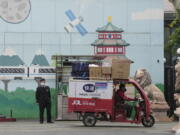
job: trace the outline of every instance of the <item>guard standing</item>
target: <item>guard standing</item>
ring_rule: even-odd
[[[47,114],[47,123],[53,123],[51,119],[51,98],[50,89],[49,87],[45,85],[46,80],[45,79],[41,79],[40,81],[40,85],[37,87],[36,94],[36,102],[38,103],[39,107],[40,121],[40,123],[41,125],[44,121],[44,111],[46,108]]]

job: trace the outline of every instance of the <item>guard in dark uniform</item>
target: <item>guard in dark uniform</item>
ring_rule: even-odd
[[[50,89],[49,87],[45,85],[45,81],[46,83],[45,79],[41,79],[40,81],[40,85],[37,87],[36,94],[36,101],[39,105],[40,117],[40,123],[42,124],[44,121],[44,111],[46,108],[47,114],[47,123],[53,123],[51,119],[51,100]]]

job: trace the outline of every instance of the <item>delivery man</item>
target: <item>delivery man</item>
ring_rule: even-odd
[[[131,113],[132,113],[133,106],[132,106],[124,102],[127,101],[134,101],[137,99],[133,99],[126,96],[125,93],[127,91],[125,85],[126,84],[120,84],[119,88],[116,92],[115,96],[116,100],[115,98],[116,102],[116,108],[117,106],[121,107],[126,110],[126,117],[129,118],[131,117]]]
[[[41,79],[40,81],[40,85],[37,87],[36,94],[36,102],[37,102],[39,106],[40,116],[40,123],[41,125],[44,121],[44,111],[46,108],[47,114],[47,123],[53,123],[51,119],[51,100],[50,89],[49,87],[45,85],[45,81],[46,83],[45,79]]]

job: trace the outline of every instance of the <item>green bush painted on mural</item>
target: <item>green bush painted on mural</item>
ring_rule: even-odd
[[[24,88],[17,88],[15,91],[11,92],[5,92],[4,90],[0,89],[0,114],[4,115],[7,117],[11,116],[10,115],[10,111],[11,109],[13,113],[13,117],[20,119],[31,119],[38,118],[39,116],[39,109],[37,103],[36,105],[35,96],[35,91],[33,90],[27,90]],[[52,105],[52,112],[53,118],[55,118],[56,108],[56,91],[55,89],[51,89]]]
[[[11,92],[5,92],[4,90],[0,89],[0,114],[2,114],[8,117],[10,116],[10,110],[14,111],[13,112],[13,117],[17,118],[18,119],[37,119],[39,115],[38,113],[39,111],[38,106],[35,101],[35,90],[28,90],[24,88],[17,88],[15,91]],[[55,118],[56,110],[56,91],[55,89],[51,89],[52,105],[52,112],[53,118]],[[162,84],[156,84],[157,87],[160,88],[161,91],[164,92],[164,85]],[[65,93],[67,94],[67,88],[65,85],[63,88]]]
[[[164,94],[164,84],[158,83],[156,85]]]

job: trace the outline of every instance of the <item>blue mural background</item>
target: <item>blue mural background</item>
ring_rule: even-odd
[[[31,0],[31,11],[29,17],[24,22],[17,24],[11,24],[0,19],[0,54],[1,56],[6,48],[10,48],[15,51],[18,56],[24,61],[27,66],[30,66],[33,58],[39,49],[40,49],[52,65],[51,56],[55,54],[88,55],[93,54],[93,47],[90,45],[97,37],[96,29],[106,24],[108,16],[112,16],[112,23],[118,27],[124,28],[123,38],[131,45],[127,49],[127,56],[135,62],[131,68],[131,76],[134,76],[136,70],[140,68],[146,68],[150,73],[154,83],[164,83],[164,63],[163,61],[164,55],[163,51],[164,41],[163,35],[164,31],[163,11],[164,5],[163,0]],[[70,22],[64,12],[70,8],[77,16],[82,16],[84,19],[83,26],[87,29],[89,33],[83,37],[75,30],[72,34],[67,34],[63,27]],[[33,90],[37,87],[37,83],[32,80],[14,80],[9,83],[9,91],[15,91],[17,87]],[[55,88],[55,80],[48,80],[47,82],[51,88]],[[0,88],[4,87],[1,81],[0,83]]]

